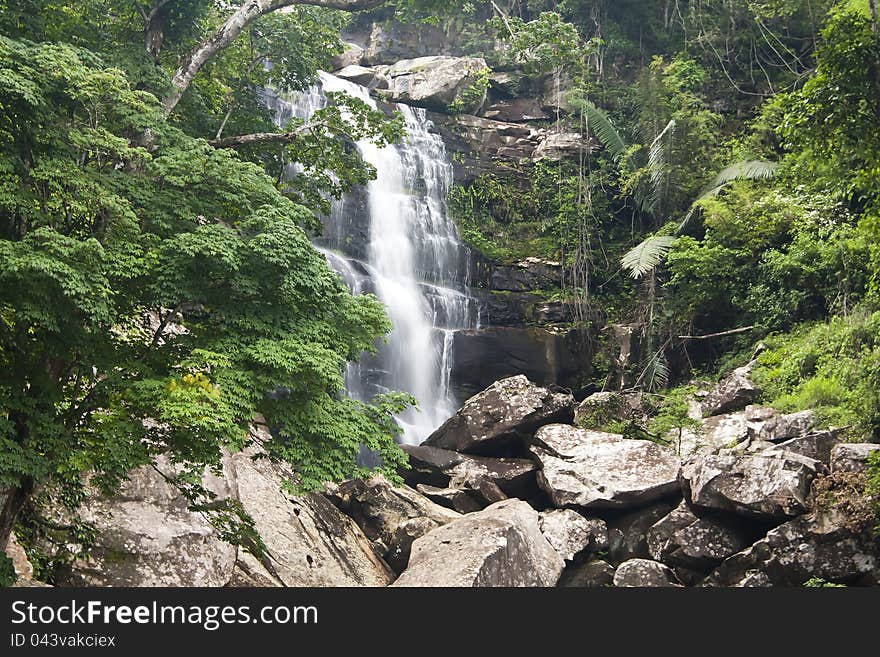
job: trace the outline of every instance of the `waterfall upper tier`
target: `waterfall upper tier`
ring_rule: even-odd
[[[351,395],[366,402],[379,392],[397,390],[412,394],[418,401],[419,408],[406,411],[398,417],[407,443],[419,444],[457,409],[458,403],[449,387],[454,330],[474,328],[478,320],[478,303],[467,291],[469,253],[459,240],[447,210],[446,199],[452,180],[452,170],[442,139],[435,134],[424,110],[399,104],[407,134],[400,144],[380,147],[366,139],[355,144],[364,160],[375,168],[377,177],[362,189],[356,189],[333,203],[330,214],[324,218],[324,235],[316,241],[332,267],[341,274],[353,293],[374,293],[383,303],[394,328],[375,356],[365,355],[347,370],[347,386]],[[321,72],[319,84],[293,98],[273,100],[279,125],[295,116],[306,119],[327,103],[326,92],[344,92],[376,108],[366,88]],[[288,176],[298,175],[299,171],[290,166]]]

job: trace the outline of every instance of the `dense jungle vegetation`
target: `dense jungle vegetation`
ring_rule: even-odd
[[[563,296],[575,306],[578,322],[636,324],[644,347],[631,383],[679,400],[667,388],[741,364],[763,340],[757,372],[768,402],[786,410],[818,408],[825,423],[850,426],[853,437],[880,438],[880,38],[875,0],[523,0],[493,1],[369,0],[0,0],[0,487],[8,491],[0,516],[0,545],[15,523],[46,523],[29,512],[42,496],[60,496],[72,509],[85,492],[83,474],[97,487],[111,491],[130,469],[168,452],[183,468],[176,483],[236,540],[258,542],[238,508],[213,503],[198,477],[206,464],[217,468],[223,448],[245,447],[254,416],[274,429],[267,456],[292,463],[303,488],[360,474],[357,456],[361,444],[380,454],[390,478],[404,457],[396,447],[393,414],[413,400],[392,393],[366,405],[346,397],[341,370],[390,329],[379,302],[371,296],[352,296],[307,240],[329,200],[374,174],[338,136],[392,142],[402,134],[400,120],[341,96],[309,122],[277,127],[263,101],[262,89],[302,90],[342,47],[340,32],[379,17],[441,25],[492,67],[554,80],[561,111],[546,126],[592,134],[596,147],[575,161],[539,162],[523,176],[485,175],[450,198],[464,237],[501,263],[532,255],[561,260],[567,270]],[[281,169],[298,162],[307,174],[284,183]]]

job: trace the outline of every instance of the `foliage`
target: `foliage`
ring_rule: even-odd
[[[675,242],[676,237],[665,235],[656,235],[648,238],[626,253],[621,260],[622,267],[634,278],[638,279],[658,266]]]
[[[763,390],[766,401],[787,413],[813,408],[824,425],[850,426],[853,438],[871,441],[880,436],[880,314],[860,311],[845,317],[835,317],[826,322],[805,325],[790,333],[768,336],[765,341],[770,348],[759,356],[753,377]]]
[[[0,48],[0,278],[0,487],[53,480],[74,491],[84,473],[100,489],[110,493],[129,470],[165,453],[182,468],[181,487],[190,490],[206,465],[218,465],[222,448],[239,449],[250,443],[248,425],[259,415],[273,431],[265,452],[292,465],[302,489],[365,472],[356,461],[361,444],[375,450],[392,480],[404,457],[393,441],[399,430],[392,417],[412,400],[393,394],[366,405],[345,396],[342,372],[346,362],[376,348],[376,338],[390,329],[379,302],[371,296],[354,297],[308,241],[304,228],[314,220],[310,210],[282,195],[261,167],[189,135],[166,121],[156,97],[133,87],[123,70],[107,65],[96,52],[60,43],[40,43],[1,37]]]
[[[0,588],[12,586],[16,582],[17,578],[12,560],[4,553],[0,553]]]
[[[701,422],[690,417],[689,410],[689,400],[693,398],[694,386],[681,386],[664,391],[658,411],[651,419],[647,427],[648,431],[657,436],[665,438],[673,433],[674,439],[674,447],[679,448],[684,430],[695,430],[700,426]]]

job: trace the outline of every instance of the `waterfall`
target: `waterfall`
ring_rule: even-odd
[[[433,132],[425,110],[397,105],[405,120],[406,136],[400,144],[380,148],[368,140],[356,143],[362,158],[376,169],[376,178],[363,189],[355,190],[334,202],[329,216],[324,218],[324,234],[315,243],[354,293],[372,292],[383,302],[393,327],[389,339],[376,356],[363,355],[359,362],[348,367],[346,378],[349,395],[366,402],[379,392],[397,390],[412,394],[418,401],[420,410],[410,409],[397,418],[402,428],[404,443],[419,444],[459,407],[450,386],[454,330],[475,327],[478,315],[477,301],[467,293],[468,251],[459,241],[445,202],[452,179],[452,169],[441,137]],[[277,98],[269,99],[281,126],[294,116],[306,118],[326,103],[324,92],[344,92],[376,107],[366,88],[321,72],[319,84],[289,99]],[[287,175],[297,175],[298,171],[292,167]]]

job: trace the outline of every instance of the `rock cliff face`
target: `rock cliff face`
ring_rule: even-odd
[[[554,82],[542,76],[528,76],[503,64],[504,54],[488,43],[484,57],[467,56],[465,44],[459,44],[455,34],[430,25],[406,25],[389,20],[353,29],[343,53],[334,58],[334,75],[366,87],[384,108],[386,103],[403,103],[426,109],[433,128],[441,135],[452,164],[454,184],[468,185],[485,173],[500,173],[527,182],[532,164],[539,159],[575,158],[598,147],[589,136],[562,131],[554,121],[560,109]],[[477,254],[469,272],[475,295],[481,300],[480,329],[457,332],[454,339],[454,362],[450,382],[461,399],[470,396],[499,379],[521,373],[543,384],[577,388],[589,374],[593,328],[571,330],[572,308],[558,300],[562,285],[561,265],[533,258],[510,264],[491,263]],[[353,193],[347,196],[345,236],[354,256],[362,258],[369,240],[363,198]]]
[[[880,444],[838,443],[821,461],[785,450],[793,424],[769,409],[728,405],[727,410],[750,418],[739,443],[711,444],[696,454],[683,454],[674,447],[563,424],[572,420],[573,399],[517,377],[497,383],[468,401],[455,420],[429,441],[441,446],[406,447],[411,466],[401,472],[409,485],[395,487],[381,477],[350,481],[304,497],[293,497],[278,490],[289,473],[254,450],[225,457],[222,473],[205,475],[205,483],[222,499],[235,500],[250,514],[268,550],[259,557],[223,542],[214,527],[188,506],[155,469],[139,469],[117,498],[90,500],[82,512],[98,529],[95,547],[57,575],[58,585],[363,586],[564,586],[568,587],[799,586],[812,579],[850,585],[880,584],[880,546],[872,529],[877,520],[864,497],[866,459]],[[24,586],[30,583],[25,555],[12,550]],[[800,423],[803,438],[814,434],[811,424]],[[159,470],[170,475],[171,466],[160,462]]]

